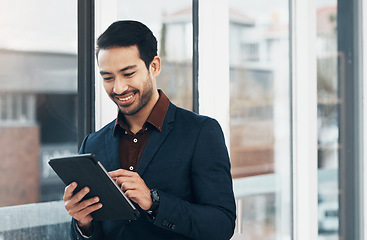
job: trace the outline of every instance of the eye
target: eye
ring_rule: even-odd
[[[124,74],[125,77],[129,77],[133,75],[135,72],[130,72],[132,73],[128,73]]]
[[[104,81],[108,81],[114,79],[111,77],[103,77],[103,78]]]

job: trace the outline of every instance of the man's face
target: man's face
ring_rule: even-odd
[[[138,49],[135,45],[128,47],[117,47],[109,49],[101,49],[98,54],[98,64],[100,69],[100,73],[103,79],[103,85],[105,90],[112,100],[116,103],[120,110],[125,115],[133,115],[137,113],[147,105],[152,98],[153,92],[156,91],[155,73],[153,68],[153,74],[146,67],[145,62],[140,58]]]

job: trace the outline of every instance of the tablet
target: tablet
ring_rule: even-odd
[[[90,192],[83,199],[87,199],[98,196],[103,207],[91,213],[93,219],[100,221],[101,220],[136,220],[139,216],[139,212],[115,182],[110,176],[103,166],[98,160],[96,156],[92,154],[81,154],[67,157],[49,159],[49,164],[56,173],[65,184],[68,185],[75,181],[78,185],[74,193],[78,192],[86,186],[90,188]]]

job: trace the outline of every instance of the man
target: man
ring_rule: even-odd
[[[94,153],[127,196],[132,200],[140,212],[140,217],[134,221],[94,221],[90,213],[102,207],[98,197],[82,200],[89,190],[87,186],[79,192],[74,192],[77,184],[73,183],[66,187],[64,195],[65,208],[72,217],[71,239],[127,239],[156,240],[171,239],[200,239],[221,240],[230,239],[233,234],[235,223],[235,203],[233,193],[229,159],[222,131],[217,121],[180,108],[171,103],[163,92],[157,89],[156,79],[161,69],[161,62],[157,54],[157,42],[151,31],[143,24],[135,21],[119,21],[114,23],[98,38],[96,55],[105,90],[118,107],[119,111],[116,119],[97,132],[91,134],[84,139],[79,153]]]

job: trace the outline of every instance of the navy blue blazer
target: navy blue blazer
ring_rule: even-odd
[[[94,221],[94,233],[90,240],[98,239],[152,240],[176,239],[223,240],[230,239],[234,232],[236,212],[230,169],[230,162],[222,130],[217,121],[211,118],[199,115],[175,106],[171,102],[161,131],[154,129],[146,145],[137,168],[137,172],[143,179],[149,188],[154,188],[158,189],[160,200],[159,210],[154,221],[135,204],[141,213],[137,221]],[[113,136],[114,120],[99,131],[86,136],[79,153],[95,153],[108,172],[120,168],[119,149],[119,136]],[[73,219],[71,229],[71,239],[83,239],[75,227],[75,221]]]

